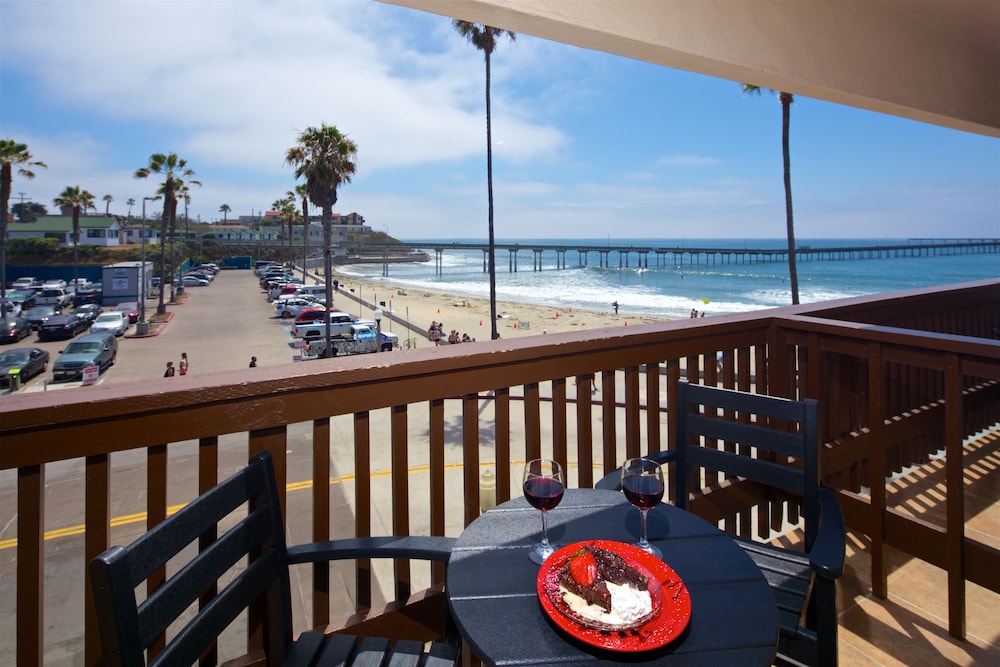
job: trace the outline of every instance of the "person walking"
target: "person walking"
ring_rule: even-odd
[[[182,351],[179,366],[179,374],[183,376],[187,374],[189,365],[187,353]]]
[[[175,374],[175,369],[172,361],[166,361],[166,368],[164,373],[164,377],[173,377]]]

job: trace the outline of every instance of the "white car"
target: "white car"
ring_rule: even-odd
[[[128,325],[128,316],[127,312],[121,311],[109,311],[101,314],[95,319],[91,326],[91,333],[107,332],[112,333],[117,337],[123,335]]]
[[[298,317],[304,310],[322,307],[321,303],[314,299],[294,296],[275,300],[275,316],[285,318]]]

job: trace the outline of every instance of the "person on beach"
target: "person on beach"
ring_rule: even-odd
[[[179,373],[182,377],[187,374],[189,365],[187,353],[182,351],[178,369],[179,369]]]
[[[175,369],[172,361],[166,361],[166,368],[164,373],[164,377],[173,377],[175,374]]]
[[[616,299],[612,304],[615,314],[619,314],[619,303]]]
[[[249,368],[253,368],[257,367],[257,360],[256,356],[252,356],[249,363]]]

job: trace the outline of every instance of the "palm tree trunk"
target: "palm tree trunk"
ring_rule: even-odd
[[[324,204],[322,208],[323,212],[323,226],[324,244],[323,251],[326,306],[328,311],[333,303],[332,284],[332,258],[331,254],[332,232],[332,204]],[[333,357],[332,339],[329,313],[325,312],[325,346],[322,357]]]
[[[12,182],[12,165],[5,163],[0,167],[0,205],[2,213],[0,217],[0,298],[0,318],[5,317],[7,312],[6,298],[7,294],[6,283],[6,251],[8,231],[8,221],[6,213],[8,206]]]
[[[796,254],[796,246],[794,230],[790,166],[789,136],[791,95],[781,91],[780,98],[782,106],[782,143],[786,217],[786,226],[789,272],[792,302],[793,306],[799,304],[799,295]]]
[[[79,231],[79,222],[80,212],[78,207],[73,208],[73,230],[72,230],[74,246],[73,245],[74,269],[74,282],[73,287],[74,291],[79,288],[78,271],[78,253]]]
[[[302,206],[303,218],[303,252],[302,273],[303,283],[305,284],[307,277],[307,270],[306,266],[308,250],[308,233],[309,227],[308,204],[307,200],[303,198]]]
[[[488,260],[491,324],[491,339],[495,340],[500,337],[497,328],[496,279],[494,220],[494,208],[492,178],[492,155],[490,85],[491,81],[490,58],[490,52],[487,48],[485,52],[486,110],[487,142],[488,210]],[[488,26],[486,30],[493,30]]]

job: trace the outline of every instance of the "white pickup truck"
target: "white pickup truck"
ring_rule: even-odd
[[[351,335],[332,338],[331,342],[336,356],[391,351],[399,346],[398,336],[390,332],[377,333],[375,324],[359,323],[352,326]],[[321,358],[325,349],[325,340],[321,338],[311,340],[302,352],[302,361]]]
[[[370,320],[359,320],[346,312],[334,311],[329,313],[331,336],[336,337],[352,337],[354,333],[352,327],[356,324],[370,325],[373,331],[377,324]],[[322,314],[319,319],[311,322],[305,322],[297,324],[292,327],[292,337],[310,341],[325,338],[326,332],[325,324],[322,320]]]

